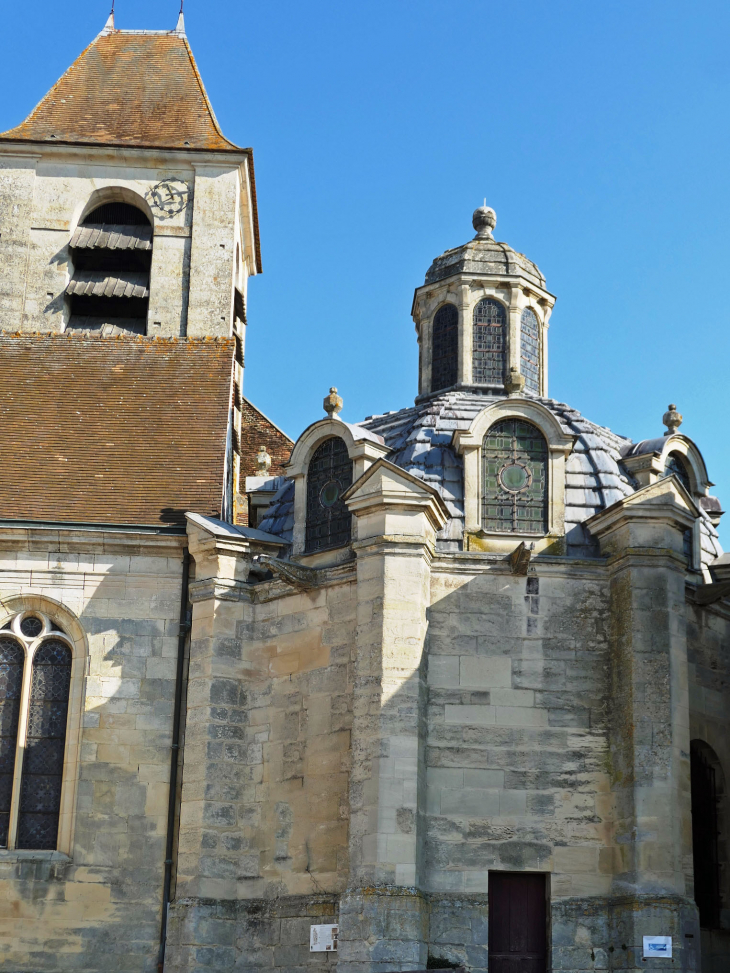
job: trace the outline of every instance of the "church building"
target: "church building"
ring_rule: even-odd
[[[496,213],[485,205],[474,211],[472,239],[435,257],[411,305],[419,348],[418,391],[413,407],[352,421],[335,386],[294,444],[243,396],[247,281],[262,271],[252,155],[223,137],[193,59],[182,18],[173,32],[119,31],[112,20],[22,124],[0,136],[0,432],[5,460],[0,482],[0,973],[154,973],[390,973],[455,969],[470,973],[526,973],[663,970],[722,973],[730,970],[730,564],[717,539],[722,510],[699,447],[681,431],[682,416],[673,403],[644,440],[619,436],[548,394],[548,334],[555,298],[537,264],[495,237]]]

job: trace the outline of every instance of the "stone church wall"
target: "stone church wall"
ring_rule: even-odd
[[[66,760],[75,764],[76,785],[71,788],[72,825],[70,846],[59,852],[0,850],[0,970],[15,973],[19,970],[151,971],[156,968],[167,816],[171,732],[178,636],[183,539],[112,531],[4,529],[0,533],[0,605],[3,617],[24,607],[53,613],[67,631],[77,631],[75,666],[81,677],[81,726],[75,726],[72,706]]]
[[[349,871],[348,846],[350,738],[356,611],[355,583],[351,567],[342,567],[336,580],[312,592],[296,593],[275,580],[256,587],[255,602],[205,599],[205,581],[192,585],[194,606],[177,898],[171,909],[168,960],[171,969],[230,968],[244,957],[247,967],[287,969],[329,965],[337,958],[309,953],[309,924],[337,920],[337,893],[346,888]]]

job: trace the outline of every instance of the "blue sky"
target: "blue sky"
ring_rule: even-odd
[[[485,196],[498,215],[497,236],[536,261],[558,299],[550,328],[550,394],[633,440],[660,436],[666,405],[675,401],[686,419],[682,430],[698,442],[721,500],[730,505],[728,294],[730,198],[728,192],[730,61],[726,53],[730,8],[726,2],[524,0],[520,5],[473,0],[278,0],[186,0],[188,35],[219,120],[228,138],[255,151],[265,274],[250,284],[245,394],[293,437],[321,414],[321,400],[331,384],[338,385],[349,421],[411,404],[416,391],[416,340],[409,313],[413,294],[434,256],[471,238],[471,213]],[[20,121],[104,24],[109,0],[37,0],[31,6],[6,2],[0,12],[0,131]],[[179,10],[176,0],[117,0],[117,26],[125,28],[172,28]]]

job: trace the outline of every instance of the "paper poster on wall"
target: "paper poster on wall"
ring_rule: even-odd
[[[652,958],[661,957],[672,958],[672,938],[668,936],[643,936],[643,958]]]
[[[310,951],[337,951],[338,925],[310,925]]]

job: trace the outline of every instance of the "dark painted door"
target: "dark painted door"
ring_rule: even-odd
[[[545,874],[489,872],[489,973],[546,973],[546,919],[546,897]]]

